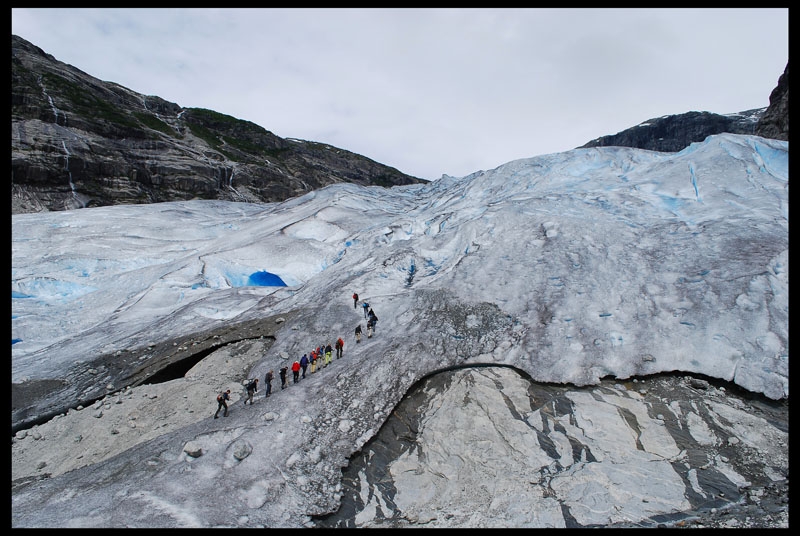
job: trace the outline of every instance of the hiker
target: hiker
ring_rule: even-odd
[[[302,369],[302,378],[306,378],[306,372],[309,362],[309,360],[306,353],[301,357],[300,361],[300,365]]]
[[[299,379],[300,364],[296,359],[292,365],[291,369],[293,373],[293,383],[298,383]]]
[[[317,364],[317,355],[315,350],[310,351],[310,362],[311,373],[315,373],[316,372]]]
[[[363,302],[362,306],[363,308],[365,320],[366,319],[368,318],[368,310],[370,307],[368,303],[367,302]]]
[[[230,401],[230,388],[227,391],[219,393],[217,397],[218,406],[217,410],[213,418],[217,420],[220,409],[224,408],[224,417],[228,417],[228,407],[226,401]]]
[[[362,333],[362,329],[360,324],[355,328],[355,332],[356,342],[359,343],[360,343]]]
[[[247,399],[243,402],[245,406],[249,400],[251,407],[253,404],[253,398],[254,394],[257,390],[258,378],[250,380],[246,387],[247,391]]]
[[[341,358],[343,353],[343,347],[344,343],[343,338],[339,337],[336,342],[335,344],[337,359]]]
[[[354,293],[352,297],[353,297],[354,303],[354,308],[358,308],[357,307],[358,300],[359,298],[357,293]]]
[[[325,364],[326,368],[331,362],[332,354],[332,348],[330,344],[331,343],[328,343],[325,349]]]
[[[377,316],[375,314],[371,308],[369,311],[369,319],[371,320],[372,324],[372,330],[375,331],[376,324],[378,320]]]
[[[285,366],[279,369],[279,373],[281,381],[281,390],[285,389],[286,385],[286,377],[288,369],[289,368]]]
[[[373,334],[373,326],[374,328],[373,320],[370,318],[367,323],[367,338],[371,338]]]
[[[274,375],[273,370],[269,370],[266,375],[265,380],[266,387],[265,394],[265,398],[270,397],[271,393],[271,383],[274,378]]]

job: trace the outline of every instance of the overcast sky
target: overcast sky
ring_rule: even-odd
[[[115,82],[141,94],[158,96],[181,106],[206,108],[255,123],[279,136],[328,143],[425,179],[464,175],[493,168],[516,159],[569,150],[598,137],[616,133],[651,118],[695,110],[724,114],[765,107],[788,61],[789,8],[745,9],[465,9],[267,8],[249,9],[159,9],[13,8],[12,31],[60,60],[104,81]]]

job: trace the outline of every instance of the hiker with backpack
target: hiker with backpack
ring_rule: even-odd
[[[355,329],[355,334],[356,342],[359,343],[360,343],[362,333],[362,329],[360,323]]]
[[[218,406],[216,413],[214,415],[214,419],[217,419],[219,411],[224,408],[224,417],[228,417],[228,407],[226,401],[230,401],[230,388],[227,391],[219,393],[217,396]]]
[[[250,380],[246,387],[247,391],[247,399],[243,402],[245,406],[249,400],[251,407],[253,404],[253,398],[254,394],[257,390],[258,378]]]
[[[367,323],[367,338],[371,338],[373,334],[374,323],[373,322],[372,318],[370,318]]]
[[[265,394],[265,398],[270,397],[271,393],[271,383],[274,378],[273,370],[269,370],[266,375],[265,379],[266,389]]]
[[[370,307],[369,305],[366,301],[362,303],[362,308],[363,308],[365,320],[366,319],[368,318],[368,310]]]
[[[316,351],[316,349],[314,349],[309,353],[310,359],[310,364],[311,372],[312,374],[316,372],[317,366],[317,361],[318,357]]]
[[[332,348],[330,344],[331,343],[328,343],[325,349],[325,367],[326,367],[331,363],[332,353]]]
[[[372,309],[370,308],[368,315],[370,320],[372,321],[372,328],[374,332],[376,325],[378,319],[376,315]]]
[[[286,382],[288,367],[285,366],[279,369],[279,374],[281,381],[281,390],[285,389],[286,387]]]
[[[354,293],[352,297],[354,301],[354,308],[357,308],[358,298],[359,300],[358,294],[356,293]]]
[[[343,348],[344,342],[343,340],[340,336],[335,343],[336,353],[337,359],[341,358],[343,353]]]

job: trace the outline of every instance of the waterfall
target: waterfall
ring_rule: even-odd
[[[85,204],[79,197],[72,179],[71,171],[69,169],[69,158],[70,154],[67,148],[64,140],[62,140],[62,146],[64,150],[65,154],[65,162],[64,169],[68,175],[69,184],[72,194],[72,198],[83,208],[85,208]]]
[[[247,201],[246,197],[239,192],[234,188],[232,184],[233,182],[233,176],[235,172],[235,168],[231,168],[230,172],[230,176],[228,178],[228,183],[227,187],[232,191],[240,198],[244,201],[246,202]],[[227,170],[225,170],[226,172],[227,174]]]
[[[50,104],[55,117],[55,123],[58,124],[58,111],[53,102],[52,97],[51,97],[43,90],[45,97],[46,95]]]
[[[74,183],[72,182],[72,178],[71,173],[69,169],[69,158],[70,154],[67,148],[64,140],[62,140],[62,146],[66,155],[64,169],[68,174],[69,184],[74,197],[76,194]]]
[[[40,75],[38,78],[38,82],[42,89],[43,95],[47,98],[53,112],[54,116],[54,122],[58,125],[58,118],[59,114],[58,110],[55,106],[53,99],[49,95],[46,90],[42,82],[42,78]],[[64,118],[64,123],[66,126],[66,115],[62,114]]]

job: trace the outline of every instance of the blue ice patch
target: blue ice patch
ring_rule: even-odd
[[[662,203],[666,206],[668,210],[674,212],[681,208],[683,204],[683,201],[674,197],[664,195],[660,195]]]
[[[248,282],[249,286],[287,286],[283,280],[278,276],[272,273],[265,271],[260,271],[250,274]]]
[[[17,343],[21,342],[22,340],[23,339],[13,338],[12,339],[12,343],[11,341],[12,346]]]

